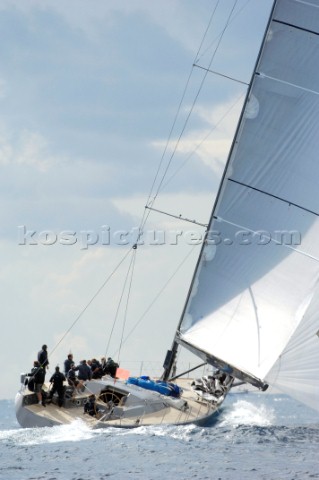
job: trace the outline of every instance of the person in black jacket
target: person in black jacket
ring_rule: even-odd
[[[45,377],[45,372],[39,362],[35,360],[34,362],[34,366],[31,371],[30,376],[30,380],[32,380],[34,384],[33,390],[36,394],[38,399],[38,404],[41,405],[45,406],[45,404],[44,400],[42,396],[42,388],[44,383]]]
[[[99,409],[96,404],[96,398],[94,394],[91,394],[88,399],[84,405],[84,414],[88,414],[91,416],[96,416],[96,415],[99,411]]]
[[[111,357],[108,357],[107,362],[106,362],[103,370],[103,374],[105,375],[109,375],[114,378],[115,378],[116,374],[116,371],[119,366],[119,364],[114,361]]]
[[[103,374],[102,371],[102,367],[100,363],[97,359],[93,358],[91,361],[91,365],[90,366],[92,373],[92,378],[94,379],[98,379],[102,378]]]
[[[75,368],[75,371],[78,371],[78,379],[84,382],[92,379],[92,371],[88,364],[87,364],[86,360],[82,360],[79,365]]]
[[[47,345],[43,345],[41,350],[38,353],[38,361],[41,366],[42,368],[43,366],[44,374],[45,374],[49,364],[47,348]]]
[[[63,383],[66,379],[64,374],[59,370],[59,366],[55,366],[55,372],[50,379],[50,383],[52,384],[52,387],[50,391],[49,398],[51,401],[55,392],[59,393],[58,394],[58,403],[59,407],[62,407],[64,399],[64,387]]]

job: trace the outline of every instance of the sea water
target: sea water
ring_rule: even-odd
[[[92,430],[86,426],[80,418],[71,424],[57,427],[24,429],[19,427],[15,418],[13,400],[0,401],[0,478],[7,480],[83,480],[124,479],[155,480],[171,479],[218,480],[248,480],[252,479],[283,480],[302,480],[319,478],[319,414],[285,396],[263,393],[236,393],[228,396],[218,416],[205,427],[193,426],[173,426],[139,427],[135,429],[121,429],[111,428]]]

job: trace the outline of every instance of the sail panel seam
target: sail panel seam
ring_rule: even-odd
[[[319,36],[319,32],[314,31],[297,25],[279,20],[277,19],[273,19],[274,24],[275,23],[278,23],[286,26],[291,27],[304,32],[313,34],[317,36]]]
[[[319,216],[319,213],[307,208],[288,200],[261,189],[252,186],[236,180],[234,179],[228,178],[228,181],[235,183],[242,186],[258,192],[276,199],[287,204],[307,212],[316,216]]]

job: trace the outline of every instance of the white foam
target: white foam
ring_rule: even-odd
[[[70,442],[75,442],[92,438],[92,437],[100,434],[99,430],[93,430],[89,427],[81,420],[78,419],[70,424],[52,427],[36,428],[29,428],[14,430],[6,430],[0,432],[0,440],[10,440],[21,445],[34,445],[47,443]]]
[[[172,438],[187,441],[194,430],[198,428],[195,424],[181,425],[180,426],[174,425],[164,425],[148,426],[142,426],[131,429],[126,429],[121,432],[124,435],[140,435],[151,436],[166,437],[168,436]]]
[[[225,412],[224,418],[220,425],[228,424],[235,427],[239,425],[250,425],[265,426],[269,426],[273,424],[275,419],[275,414],[273,409],[261,404],[257,406],[247,401],[243,400],[239,400],[232,406],[231,410]]]

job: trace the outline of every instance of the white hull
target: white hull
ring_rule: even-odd
[[[57,399],[53,397],[53,401],[45,407],[38,405],[36,395],[23,386],[17,395],[15,403],[17,420],[22,427],[44,427],[68,424],[79,418],[89,425],[94,428],[116,427],[129,428],[145,425],[177,425],[193,423],[203,424],[217,412],[224,398],[208,401],[200,397],[190,386],[191,381],[182,380],[179,384],[183,387],[183,392],[180,398],[169,397],[153,391],[147,390],[135,385],[129,385],[122,381],[105,376],[102,380],[93,380],[86,383],[85,391],[71,399],[66,396],[62,407],[57,406]],[[92,392],[96,396],[98,412],[94,417],[84,413],[84,406]]]

